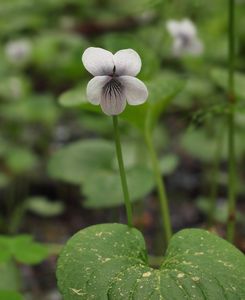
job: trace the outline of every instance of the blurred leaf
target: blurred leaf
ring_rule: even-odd
[[[170,73],[162,73],[157,76],[148,83],[147,85],[149,92],[149,97],[144,105],[136,106],[127,106],[126,110],[122,113],[121,117],[136,126],[141,132],[145,133],[145,131],[152,132],[158,120],[161,115],[166,109],[170,103],[179,92],[183,89],[184,85],[184,81],[177,77],[177,76]]]
[[[36,197],[31,197],[27,199],[26,198],[27,205],[27,209],[32,212],[40,216],[45,217],[54,217],[59,215],[63,213],[65,208],[64,204],[60,201],[51,201],[48,199],[42,196],[34,196]]]
[[[50,159],[48,167],[49,176],[71,183],[81,185],[81,192],[86,198],[84,204],[86,207],[93,208],[110,207],[123,204],[123,195],[119,175],[118,164],[116,160],[116,156],[114,143],[104,140],[95,139],[93,140],[84,140],[80,142],[76,142],[57,151]],[[139,200],[149,193],[155,186],[147,152],[142,152],[142,142],[138,144],[137,142],[132,143],[126,142],[123,146],[124,159],[131,200],[134,201]],[[174,154],[166,155],[162,161],[164,174],[169,174],[174,171],[179,161]]]
[[[12,101],[18,100],[24,98],[29,92],[30,88],[28,79],[23,76],[10,76],[12,77],[3,78],[0,82],[0,96],[4,98],[4,99],[8,99]]]
[[[173,154],[165,154],[163,158],[159,160],[159,165],[163,175],[168,175],[174,172],[177,167],[179,163],[179,159],[177,155]]]
[[[8,299],[6,298],[1,298],[1,292],[4,296],[3,291],[8,291],[8,292],[12,291],[16,291],[20,289],[21,287],[21,278],[19,270],[16,265],[16,263],[12,260],[10,260],[3,263],[2,261],[0,264],[0,274],[3,274],[1,275],[0,286],[0,299],[3,300]],[[1,276],[3,275],[4,273],[4,276]]]
[[[143,80],[152,78],[160,68],[160,62],[159,64],[160,59],[157,54],[153,51],[151,47],[142,42],[143,41],[136,36],[131,34],[115,33],[109,33],[101,38],[99,41],[99,45],[108,50],[114,53],[122,49],[126,49],[131,48],[138,52],[141,58],[142,62],[142,68],[138,76],[136,76]]]
[[[16,259],[19,262],[26,264],[37,264],[41,262],[48,257],[49,254],[48,247],[36,242],[34,242],[32,237],[33,236],[21,234],[23,235],[11,236],[7,236],[1,235],[0,238],[0,245],[5,245],[5,246],[8,250],[12,258]],[[7,255],[6,258],[7,260]]]
[[[185,150],[195,158],[200,159],[207,162],[214,160],[214,156],[217,145],[215,138],[203,130],[195,130],[191,129],[193,130],[187,130],[183,135],[181,139],[181,144],[184,149]],[[221,157],[225,157],[224,150],[223,152],[221,148],[222,154],[221,152]]]
[[[225,224],[227,223],[228,215],[228,207],[227,202],[223,201],[223,202],[218,201],[216,202],[217,204],[214,213],[214,219],[215,221],[220,223]],[[208,215],[210,211],[210,207],[211,203],[210,204],[210,199],[206,197],[199,197],[196,202],[197,203],[197,207],[206,215]],[[245,220],[243,215],[238,211],[237,212],[236,217],[236,221],[241,224],[245,223]]]
[[[105,140],[94,139],[92,140],[85,140],[80,142],[76,142],[61,149],[54,153],[50,160],[48,164],[48,172],[51,177],[75,184],[80,184],[93,173],[95,173],[99,170],[102,170],[110,168],[112,158],[115,152],[113,143]]]
[[[13,291],[4,290],[0,290],[0,300],[24,300],[24,298],[20,293]]]
[[[29,150],[25,148],[16,147],[11,149],[10,149],[8,153],[6,153],[5,159],[5,163],[6,165],[13,173],[18,174],[25,172],[30,171],[37,166],[38,160],[37,156],[32,152]]]
[[[186,109],[191,108],[197,104],[197,102],[200,106],[200,103],[206,106],[212,104],[213,104],[214,87],[213,86],[211,82],[207,78],[197,77],[196,74],[194,76],[190,75],[182,92],[177,95],[174,101],[174,105],[178,107]]]
[[[217,68],[212,70],[211,71],[211,76],[215,83],[219,86],[226,91],[227,91],[228,87],[228,73],[226,69]],[[235,72],[235,92],[238,97],[244,99],[245,97],[245,76],[243,73]]]
[[[49,256],[49,252],[47,247],[39,243],[34,242],[28,238],[20,237],[15,239],[13,244],[12,247],[12,251],[15,258],[18,261],[25,264],[39,264]]]
[[[37,66],[49,79],[51,81],[56,84],[61,80],[73,80],[81,78],[81,74],[86,72],[84,68],[82,67],[81,56],[83,52],[87,47],[87,42],[79,35],[59,31],[57,32],[52,32],[48,31],[37,37],[36,37],[34,45],[34,59]]]
[[[218,146],[218,134],[220,134],[216,129],[215,125],[213,125],[213,130],[211,131],[204,129],[206,128],[200,129],[192,129],[194,128],[188,130],[182,135],[181,140],[181,144],[184,150],[192,156],[197,159],[199,159],[205,162],[210,162],[214,160],[215,152]],[[237,159],[243,157],[245,149],[244,139],[242,138],[243,134],[238,131],[236,133],[236,153]],[[225,159],[227,156],[227,136],[224,136],[222,146],[220,150],[220,155],[221,159]]]
[[[10,260],[9,259],[11,258],[11,255],[8,245],[6,245],[5,241],[2,241],[0,237],[0,267],[2,263],[2,262],[6,262]]]
[[[84,206],[90,208],[100,208],[111,207],[124,204],[123,193],[121,183],[118,171],[112,171],[99,171],[94,174],[90,176],[89,180],[85,180],[82,189],[83,194],[87,197],[84,203]],[[130,197],[131,201],[136,201],[143,197],[147,194],[152,190],[154,186],[154,182],[152,172],[148,169],[144,167],[135,167],[126,171],[127,175],[127,179]]]
[[[95,132],[96,133],[100,135],[109,136],[111,136],[113,131],[112,122],[111,118],[105,118],[103,115],[99,114],[92,113],[90,114],[86,113],[82,113],[80,118],[79,121],[82,127],[83,128],[87,131]]]
[[[9,103],[1,106],[1,118],[16,122],[36,122],[41,123],[45,125],[54,123],[57,119],[59,113],[58,108],[55,104],[53,99],[50,95],[43,96],[36,96],[31,99],[15,102],[17,103]]]
[[[163,1],[159,0],[126,0],[122,1],[118,0],[109,0],[109,2],[114,9],[115,13],[117,13],[122,14],[122,13],[131,15],[146,11],[153,8],[158,5]]]
[[[99,112],[101,111],[99,106],[95,106],[90,104],[87,99],[86,92],[86,87],[80,85],[76,87],[65,92],[61,94],[59,98],[59,102],[62,106],[67,107],[78,107],[84,109],[84,110],[93,111],[93,110]]]
[[[158,77],[153,81],[149,85],[149,96],[148,103],[149,107],[147,112],[146,123],[146,129],[152,132],[160,116],[166,109],[176,95],[182,90],[184,86],[184,81],[174,75],[168,74],[167,73]]]

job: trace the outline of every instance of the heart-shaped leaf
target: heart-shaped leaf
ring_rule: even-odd
[[[119,205],[123,203],[123,195],[121,187],[117,161],[115,167],[115,147],[113,142],[106,141],[106,140],[95,139],[93,140],[86,140],[74,143],[60,150],[51,158],[48,169],[51,176],[73,184],[82,184],[82,192],[86,197],[84,205],[89,208],[110,207]],[[126,168],[131,199],[133,201],[137,200],[143,197],[154,188],[154,184],[152,172],[145,163],[138,164],[134,161],[132,165],[128,163],[126,158]],[[102,189],[104,193],[100,193]]]
[[[48,165],[48,173],[54,178],[65,181],[72,184],[81,185],[81,192],[86,198],[83,204],[89,208],[97,208],[117,206],[123,204],[123,195],[121,187],[118,165],[116,158],[115,146],[113,142],[101,139],[94,139],[92,140],[85,140],[73,143],[57,151],[51,158]],[[128,182],[131,201],[136,201],[142,198],[146,195],[151,192],[154,187],[153,173],[149,165],[149,159],[146,153],[142,155],[141,144],[133,143],[127,143],[124,152],[124,159]],[[174,171],[178,163],[175,155],[166,155],[161,164],[162,174],[168,174]],[[139,148],[143,159],[139,156]]]
[[[111,159],[115,152],[114,145],[110,142],[105,140],[96,139],[92,140],[85,140],[81,142],[77,142],[67,146],[61,149],[54,154],[49,161],[48,170],[50,176],[71,183],[76,184],[80,184],[92,173],[96,173],[100,169],[104,170],[109,168],[111,164]]]
[[[196,299],[206,299],[210,300],[225,299],[245,299],[245,288],[244,284],[245,274],[245,260],[243,255],[233,246],[224,240],[206,231],[198,229],[188,229],[180,231],[171,240],[163,263],[159,269],[153,269],[148,265],[144,239],[141,233],[137,230],[121,224],[103,224],[92,226],[80,231],[70,239],[59,257],[57,270],[58,284],[65,300],[88,299],[100,300],[107,299],[113,300],[128,299],[136,300],[161,299],[171,300]]]

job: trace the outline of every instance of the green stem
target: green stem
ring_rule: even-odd
[[[214,217],[216,209],[216,203],[218,192],[218,184],[219,170],[221,155],[222,152],[219,150],[222,149],[223,133],[222,129],[218,137],[215,152],[213,166],[211,176],[211,187],[209,208],[208,219],[208,226],[209,228],[213,226],[214,222]]]
[[[149,254],[148,258],[148,262],[151,267],[155,268],[159,268],[162,264],[164,261],[164,257],[160,256],[150,256]]]
[[[114,134],[116,148],[117,156],[119,167],[120,174],[122,187],[124,196],[124,200],[126,209],[128,224],[131,228],[133,226],[132,215],[132,208],[129,197],[128,187],[127,183],[125,170],[123,160],[121,146],[119,131],[118,124],[118,120],[117,116],[113,116],[113,120]]]
[[[151,159],[154,173],[156,180],[159,197],[160,203],[161,212],[162,216],[166,241],[167,246],[169,242],[172,235],[172,229],[171,225],[169,209],[167,196],[166,194],[164,182],[163,183],[161,172],[159,167],[158,160],[153,143],[152,137],[150,133],[147,133],[145,136],[147,145],[149,150],[149,152]]]
[[[228,33],[229,47],[229,59],[228,82],[228,100],[230,104],[230,108],[229,112],[228,123],[229,128],[228,131],[228,166],[229,170],[228,175],[228,215],[227,234],[227,238],[230,242],[234,242],[235,226],[235,220],[236,202],[235,179],[235,126],[234,122],[235,116],[235,111],[234,106],[235,102],[234,83],[234,61],[235,53],[234,49],[235,45],[235,23],[234,25],[235,17],[235,5],[234,0],[229,0],[229,7],[228,5],[229,12],[229,29]]]

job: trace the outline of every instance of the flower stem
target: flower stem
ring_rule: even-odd
[[[118,162],[121,180],[122,187],[124,196],[124,200],[126,209],[128,225],[131,227],[133,226],[132,215],[132,207],[130,202],[128,188],[125,170],[123,160],[121,145],[120,138],[119,130],[118,125],[118,120],[117,116],[113,116],[113,120],[114,134],[116,149]]]
[[[235,53],[234,49],[235,45],[235,9],[235,5],[234,0],[228,0],[229,2],[228,8],[229,12],[229,28],[228,32],[229,50],[229,58],[228,81],[228,99],[230,107],[229,111],[228,124],[228,169],[229,167],[228,176],[228,216],[227,233],[227,237],[228,241],[233,242],[234,240],[235,227],[235,223],[236,215],[235,217],[236,205],[235,175],[235,126],[234,122],[235,116],[235,105],[234,80],[234,61]]]
[[[161,212],[163,221],[165,236],[167,246],[169,242],[172,235],[172,229],[171,225],[169,209],[167,196],[166,194],[164,182],[163,182],[157,157],[153,143],[152,137],[150,133],[146,133],[145,137],[152,163],[154,173],[156,180],[159,197],[160,202]]]
[[[218,133],[219,135],[217,139],[216,149],[215,149],[213,165],[211,175],[211,184],[209,205],[208,220],[208,226],[209,228],[213,226],[214,224],[214,217],[216,209],[216,203],[218,192],[218,183],[219,173],[219,169],[221,158],[221,153],[223,153],[219,150],[222,149],[223,133],[222,128],[220,128],[221,132]]]

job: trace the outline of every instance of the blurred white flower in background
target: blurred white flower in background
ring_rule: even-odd
[[[188,54],[193,55],[197,55],[195,56],[202,54],[203,50],[203,45],[201,41],[198,37],[196,28],[192,21],[188,19],[184,19],[180,21],[172,20],[167,21],[167,29],[170,34],[174,39],[173,48],[173,54],[176,56],[180,56]]]
[[[11,63],[19,65],[25,63],[30,58],[32,49],[32,45],[30,41],[25,39],[21,39],[19,40],[10,41],[6,44],[5,49],[5,53],[7,57],[7,58]]]
[[[82,57],[82,61],[85,67],[91,74],[95,76],[94,78],[90,80],[87,86],[87,97],[90,102],[95,105],[100,105],[104,113],[108,115],[117,115],[124,111],[127,102],[131,105],[138,105],[144,103],[148,96],[148,92],[144,83],[135,77],[140,71],[141,67],[141,60],[137,52],[131,49],[126,49],[118,51],[114,55],[110,52],[101,48],[89,47],[91,48],[86,49]]]

